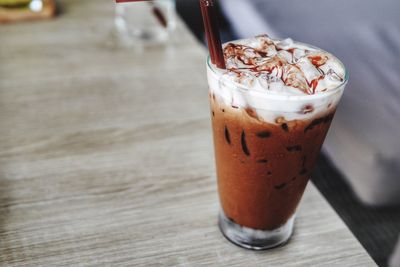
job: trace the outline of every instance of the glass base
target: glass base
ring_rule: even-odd
[[[244,248],[254,250],[263,250],[273,248],[285,244],[290,238],[293,232],[295,216],[294,214],[285,224],[278,228],[274,230],[258,230],[246,227],[241,226],[237,224],[231,220],[221,211],[219,214],[219,227],[222,233],[228,240],[237,245]]]

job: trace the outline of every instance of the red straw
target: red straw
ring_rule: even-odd
[[[206,34],[208,46],[210,54],[210,58],[212,63],[215,64],[215,52],[213,47],[212,40],[212,39],[208,37],[211,36],[210,29],[210,23],[208,18],[206,15],[205,6],[202,4],[200,4],[201,11],[203,19],[205,32]]]
[[[222,69],[226,69],[225,61],[222,49],[221,41],[219,32],[219,28],[215,9],[215,5],[214,0],[199,0],[202,13],[205,30],[206,35],[210,52],[211,62],[217,66],[217,67]]]

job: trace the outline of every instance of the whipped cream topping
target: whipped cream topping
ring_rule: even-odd
[[[291,39],[279,40],[272,39],[267,36],[258,36],[254,38],[236,41],[225,44],[223,50],[227,65],[227,69],[224,74],[228,79],[241,84],[249,89],[260,90],[274,94],[285,95],[310,95],[322,93],[336,88],[344,82],[345,76],[345,69],[342,63],[334,56],[326,52],[307,45],[295,42]]]
[[[254,114],[261,120],[273,123],[284,120],[286,121],[316,118],[334,112],[343,93],[347,80],[345,68],[341,62],[334,56],[317,48],[304,44],[295,42],[290,39],[280,40],[273,40],[266,36],[259,36],[254,38],[236,41],[225,44],[223,49],[228,69],[219,69],[208,62],[207,74],[211,93],[216,97],[217,101],[223,101],[225,105],[237,108],[252,109]]]

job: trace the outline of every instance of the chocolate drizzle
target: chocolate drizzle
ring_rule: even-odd
[[[282,183],[282,184],[277,185],[276,184],[275,189],[280,190],[285,188],[287,184],[286,183]]]
[[[331,114],[314,120],[305,128],[304,132],[305,132],[309,131],[313,129],[317,126],[323,123],[326,124],[332,121],[333,117],[333,114]]]
[[[281,127],[285,132],[289,132],[289,128],[287,124],[288,123],[283,123],[281,126]]]
[[[303,176],[304,175],[308,173],[308,169],[307,171],[305,164],[306,166],[307,157],[305,156],[303,156],[302,161],[302,167],[299,173],[299,175]]]
[[[302,146],[298,145],[293,146],[287,147],[287,151],[292,152],[297,152],[302,151]]]
[[[224,129],[224,134],[226,142],[230,145],[231,144],[231,140],[229,130],[226,125]]]
[[[271,137],[272,133],[268,131],[264,131],[256,133],[256,136],[260,138],[267,138]]]
[[[247,145],[246,139],[246,135],[244,130],[243,129],[241,136],[241,143],[242,149],[245,155],[250,156],[250,152]]]
[[[343,82],[344,78],[335,71],[332,66],[327,64],[329,60],[338,60],[326,52],[312,49],[307,49],[289,39],[280,41],[271,39],[267,36],[257,36],[255,40],[246,44],[240,43],[228,43],[223,50],[229,72],[235,74],[237,79],[236,82],[248,81],[252,79],[262,77],[262,81],[266,82],[265,88],[269,90],[271,84],[280,81],[286,86],[299,89],[306,94],[314,94],[318,92],[324,92],[329,88],[318,88],[319,82],[327,77],[331,78],[337,82]],[[336,82],[333,86],[337,86]]]
[[[300,172],[299,171],[299,175],[303,176],[303,175],[307,174],[308,170],[306,168],[302,168]]]

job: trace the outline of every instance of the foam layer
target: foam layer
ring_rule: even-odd
[[[226,104],[234,107],[253,108],[261,119],[272,123],[278,118],[288,120],[313,118],[320,113],[330,112],[335,109],[341,97],[346,81],[344,66],[337,58],[330,54],[314,47],[295,42],[290,39],[280,40],[274,40],[264,36],[259,36],[255,38],[235,41],[224,45],[224,53],[227,65],[227,70],[218,69],[209,63],[208,76],[211,91]]]
[[[250,88],[266,90],[272,93],[291,95],[314,94],[325,92],[338,87],[344,82],[345,71],[343,66],[337,58],[330,54],[316,48],[299,43],[295,43],[291,39],[279,40],[275,40],[271,39],[266,36],[259,36],[252,39],[240,40],[235,42],[229,43],[224,46],[224,55],[226,59],[229,78]]]

